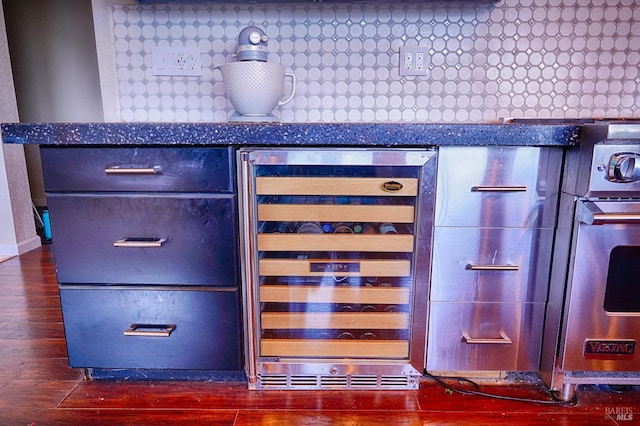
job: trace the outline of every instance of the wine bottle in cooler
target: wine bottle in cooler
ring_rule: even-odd
[[[300,233],[319,234],[323,232],[322,229],[321,225],[317,222],[303,222],[297,225],[296,233]]]
[[[335,233],[354,233],[354,231],[352,227],[353,225],[349,223],[341,223],[343,222],[335,224],[333,231]]]
[[[275,233],[290,233],[291,231],[290,227],[289,226],[289,222],[277,222],[272,232]]]
[[[372,223],[363,223],[361,233],[364,234],[377,234],[379,228],[376,224]]]
[[[348,340],[355,339],[356,337],[352,332],[347,330],[342,330],[344,331],[339,331],[338,336],[337,334],[337,339],[344,340]]]
[[[359,337],[359,339],[364,340],[377,340],[378,338],[377,334],[375,332],[371,331],[364,331]]]
[[[398,232],[396,227],[391,223],[381,223],[379,227],[379,233],[382,234],[397,234]]]
[[[331,205],[335,204],[334,201],[334,197],[326,196],[321,196],[323,197],[319,197],[319,199],[318,203],[322,205]],[[333,224],[329,222],[323,222],[321,223],[322,231],[325,233],[330,233],[334,232],[334,224]]]

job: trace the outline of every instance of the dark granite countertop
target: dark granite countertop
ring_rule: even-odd
[[[488,146],[568,146],[576,144],[578,140],[579,126],[572,124],[475,124],[355,123],[133,123],[7,123],[0,126],[4,143],[52,145],[239,145],[262,146],[392,146],[403,147],[461,145]]]

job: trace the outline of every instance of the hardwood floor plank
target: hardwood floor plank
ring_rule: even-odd
[[[4,327],[0,328],[0,339],[43,339],[56,338],[64,336],[64,327],[62,322],[25,321],[24,319],[20,321],[9,321]]]
[[[474,410],[473,411],[488,409],[493,410],[500,410],[512,412],[530,412],[533,406],[538,406],[537,410],[556,410],[565,408],[564,405],[556,405],[548,407],[542,404],[535,405],[530,403],[497,399],[492,399],[487,397],[471,395],[463,395],[450,392],[427,378],[421,381],[418,399],[421,410],[456,411]],[[527,385],[510,386],[506,385],[481,385],[479,390],[486,393],[509,397],[552,402],[553,400],[543,386]],[[457,389],[474,390],[469,386],[456,385]]]
[[[4,414],[12,411],[16,412],[27,413],[31,410],[42,409],[51,409],[56,407],[59,403],[77,384],[78,380],[59,380],[50,379],[46,380],[4,380],[0,382],[0,413]],[[0,424],[8,424],[0,422]]]
[[[0,310],[7,308],[17,308],[35,310],[45,308],[60,308],[60,299],[57,297],[42,295],[32,295],[28,296],[22,295],[0,295]]]
[[[0,339],[0,356],[4,364],[11,364],[15,362],[20,362],[26,359],[33,359],[44,363],[47,359],[56,358],[67,358],[66,343],[64,338],[54,338],[50,339]]]
[[[417,410],[418,405],[414,391],[324,391],[318,392],[296,391],[249,391],[244,383],[153,382],[113,382],[95,381],[80,383],[66,399],[59,405],[63,408],[116,408],[125,406],[134,408],[159,408],[169,406],[184,408],[224,408],[276,410],[285,408],[298,410],[313,409],[350,410],[359,407],[376,410],[400,411]]]
[[[617,394],[603,391],[595,385],[579,386],[577,393],[577,405],[564,404],[558,405],[549,405],[489,398],[481,396],[452,394],[432,383],[421,383],[418,398],[421,410],[426,411],[459,412],[484,412],[497,411],[511,413],[532,413],[558,415],[568,414],[604,418],[607,409],[616,409],[616,407],[632,407],[640,414],[640,390],[634,390],[624,394]],[[540,386],[512,386],[491,385],[481,386],[480,390],[487,393],[515,398],[523,398],[533,400],[550,401],[548,391]]]
[[[563,414],[555,415],[543,414],[494,412],[490,413],[440,412],[398,412],[390,413],[386,412],[320,411],[301,411],[269,412],[241,410],[234,426],[297,426],[301,425],[330,426],[340,425],[349,426],[378,426],[382,425],[403,426],[425,426],[430,425],[447,426],[485,426],[508,425],[529,426],[546,424],[559,425],[616,425],[611,420],[595,415],[579,415]]]
[[[1,321],[19,320],[37,322],[37,321],[46,322],[57,322],[62,323],[63,317],[59,306],[57,307],[50,307],[34,309],[27,309],[19,307],[13,307],[3,308],[0,317]]]
[[[133,425],[148,426],[158,426],[175,425],[184,426],[197,425],[234,426],[237,415],[237,410],[175,410],[171,409],[134,411],[129,409],[109,410],[95,410],[35,409],[22,409],[17,411],[0,413],[0,424],[5,425],[65,426],[74,425],[107,426]]]
[[[391,413],[376,411],[363,412],[343,411],[274,411],[268,412],[260,411],[240,410],[235,426],[290,426],[307,425],[328,426],[339,425],[378,426],[386,424],[391,426],[409,426],[425,424],[420,412],[395,412]]]
[[[59,404],[59,408],[86,408],[115,409],[125,407],[132,409],[160,409],[168,407],[197,409],[201,408],[235,408],[235,400],[243,398],[239,394],[242,388],[242,384],[230,384],[195,382],[149,382],[89,381],[83,381]]]
[[[74,380],[77,382],[84,378],[84,374],[82,369],[73,369],[68,366],[68,360],[65,358],[51,359],[44,360],[28,359],[18,362],[14,362],[10,364],[0,364],[0,377],[7,378],[13,380],[25,380],[42,381],[45,377],[46,380],[67,381]]]
[[[0,277],[0,282],[2,282],[2,296],[21,296],[25,297],[32,296],[45,296],[58,298],[59,294],[58,286],[40,286],[26,285],[19,280],[14,281],[10,278],[8,279],[5,277]]]

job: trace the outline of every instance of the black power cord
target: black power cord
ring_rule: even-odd
[[[575,406],[577,403],[577,395],[570,401],[564,401],[558,398],[554,392],[548,392],[553,400],[541,400],[506,396],[502,395],[498,395],[480,391],[480,386],[468,378],[436,376],[425,371],[424,376],[433,380],[448,391],[454,393],[465,395],[473,395],[496,399],[518,402],[532,403],[545,405],[568,406]],[[447,383],[446,380],[455,380],[470,384],[474,389],[474,390],[455,387]]]

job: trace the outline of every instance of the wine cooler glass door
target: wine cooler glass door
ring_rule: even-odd
[[[430,250],[415,251],[429,232],[419,226],[418,216],[432,214],[432,209],[420,204],[424,181],[424,165],[434,154],[428,151],[405,151],[337,150],[329,151],[295,150],[282,151],[254,150],[241,155],[241,166],[245,171],[244,184],[248,186],[245,197],[246,264],[250,266],[250,276],[246,276],[248,312],[253,328],[247,334],[251,340],[248,349],[254,360],[258,375],[266,369],[290,372],[294,367],[307,372],[315,370],[336,375],[345,365],[358,365],[361,371],[373,372],[375,364],[410,365],[414,344],[419,352],[424,353],[424,325],[417,326],[418,339],[413,329],[416,321],[421,324],[426,321],[426,314],[415,312],[416,301],[426,307],[426,289],[416,290],[416,277],[428,272],[428,265],[417,266],[418,257],[430,257]],[[419,281],[426,287],[429,279]]]

